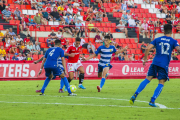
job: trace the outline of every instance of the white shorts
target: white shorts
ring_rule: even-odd
[[[80,61],[79,59],[77,63],[69,63],[67,64],[68,70],[68,72],[72,72],[76,71],[79,67],[83,66],[81,62]]]

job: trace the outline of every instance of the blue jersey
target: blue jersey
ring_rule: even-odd
[[[103,45],[99,47],[95,53],[96,55],[100,54],[101,56],[100,60],[99,61],[99,65],[102,66],[108,66],[110,64],[110,60],[112,56],[112,54],[116,52],[116,51],[115,47],[110,45],[109,48],[105,47],[105,45]]]
[[[61,56],[58,60],[58,63],[57,63],[60,68],[64,70],[64,68],[62,64],[62,61]],[[68,56],[66,56],[64,57],[68,59]]]
[[[158,38],[157,38],[153,41],[150,43],[153,44],[155,46],[156,50],[156,54],[153,60],[152,64],[156,65],[163,68],[168,69],[170,60],[171,60],[171,56],[173,49],[177,46],[179,46],[178,42],[172,38],[171,37],[163,36]]]
[[[59,47],[51,47],[53,48],[49,48],[46,52],[44,57],[46,58],[46,61],[44,65],[44,68],[55,68],[59,67],[58,64],[59,57],[60,58],[64,57],[64,51]]]

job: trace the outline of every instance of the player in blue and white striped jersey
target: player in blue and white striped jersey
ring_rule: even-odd
[[[105,36],[104,41],[105,45],[100,46],[95,53],[87,58],[84,58],[85,62],[86,61],[98,55],[99,53],[101,56],[101,57],[98,64],[98,77],[102,77],[100,84],[100,86],[97,86],[98,92],[100,92],[105,82],[105,80],[107,76],[108,72],[112,67],[112,65],[110,63],[111,58],[113,53],[118,54],[126,50],[128,48],[126,47],[123,49],[116,51],[115,47],[111,45],[110,44],[110,36]]]

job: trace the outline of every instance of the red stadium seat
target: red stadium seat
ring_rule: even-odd
[[[26,5],[21,5],[21,9],[26,9]]]
[[[131,49],[131,54],[135,54],[135,52],[136,54],[135,49]]]
[[[138,13],[140,12],[139,9],[134,9],[136,10],[133,12]]]
[[[111,12],[111,9],[110,8],[106,8],[106,12]]]
[[[143,18],[147,18],[147,17],[146,13],[143,13],[142,16]]]
[[[45,27],[46,31],[51,31],[51,27],[49,26],[47,26]]]
[[[118,13],[118,17],[122,17],[122,13]]]
[[[87,12],[88,8],[89,7],[83,7],[83,12]]]
[[[115,28],[116,27],[116,23],[112,23],[111,26]]]
[[[13,20],[9,20],[10,25],[11,24],[15,24],[15,21]]]
[[[81,12],[81,16],[84,16],[84,12]]]
[[[147,16],[148,18],[152,18],[152,14],[150,13],[148,13]]]
[[[108,7],[110,8],[114,6],[113,5],[112,3],[108,3]]]
[[[127,44],[122,44],[122,46],[123,48],[127,46]]]
[[[135,60],[139,60],[139,56],[137,55],[135,55]]]
[[[96,49],[100,46],[102,45],[100,43],[96,43]]]
[[[0,46],[3,46],[3,42],[0,42]]]
[[[136,54],[142,54],[142,50],[140,49],[136,49]]]
[[[138,44],[138,48],[141,48],[141,45],[143,44]]]
[[[100,27],[102,25],[100,23],[96,23],[96,27]]]
[[[113,15],[113,17],[119,17],[119,16],[117,12],[114,12]]]
[[[141,8],[141,4],[137,4],[137,8]]]
[[[131,44],[135,43],[135,39],[131,38],[133,39],[130,39],[130,43],[133,43]]]
[[[94,40],[94,38],[89,38],[89,41],[91,41],[91,43],[95,43]]]
[[[104,32],[108,32],[110,30],[108,28],[104,28]]]
[[[138,15],[137,13],[138,18],[142,18],[142,14],[140,12]]]
[[[107,3],[103,3],[103,6],[106,8],[108,8],[108,4]]]
[[[136,49],[137,48],[137,44],[132,44],[132,48]]]
[[[124,39],[122,38],[120,38],[120,43],[124,44],[125,43],[126,43]]]
[[[104,22],[108,22],[108,17],[104,17],[103,20]]]
[[[45,42],[45,41],[44,37],[39,37],[39,42]]]
[[[70,42],[68,43],[72,43],[72,39],[70,38],[65,38]]]
[[[106,27],[106,23],[101,23],[102,28],[103,27]]]
[[[133,44],[128,44],[128,49],[129,49],[133,48]]]
[[[10,4],[10,9],[15,9],[15,8],[14,4]]]
[[[116,40],[116,43],[120,43],[119,38],[114,39]]]
[[[152,18],[156,18],[156,14],[154,12],[152,15]]]
[[[125,41],[125,43],[129,44],[130,42],[128,38],[126,38]]]
[[[82,49],[82,53],[84,54],[88,54],[88,50],[86,49]]]
[[[72,38],[72,42],[74,43],[75,42],[75,38]]]
[[[38,58],[39,60],[38,55],[33,55],[33,59],[36,60],[38,60]]]
[[[131,13],[134,13],[136,11],[134,10],[136,9],[132,8],[130,9]]]
[[[149,13],[149,9],[144,9],[145,14],[146,13]]]
[[[45,31],[45,30],[44,26],[40,26],[40,31]]]
[[[84,39],[87,44],[89,42],[88,39],[88,38],[86,38]]]
[[[129,49],[127,49],[127,54],[131,54],[131,50]]]
[[[41,43],[40,46],[42,48],[48,48],[46,43]]]
[[[106,23],[107,28],[108,27],[111,27],[111,23]]]
[[[0,30],[3,30],[3,25],[0,25]]]
[[[39,59],[45,55],[39,55],[38,57]]]
[[[18,7],[16,8],[20,9],[20,5],[16,4],[15,3],[15,8]]]

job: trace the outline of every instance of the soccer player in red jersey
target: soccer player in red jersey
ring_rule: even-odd
[[[69,56],[67,64],[69,77],[68,79],[69,83],[73,80],[74,76],[74,72],[77,70],[78,71],[80,71],[79,80],[79,88],[83,89],[87,89],[82,85],[84,78],[84,68],[79,59],[81,50],[82,50],[82,46],[80,45],[81,41],[82,40],[78,37],[76,37],[76,39],[74,43],[66,49],[65,54],[65,56]]]

